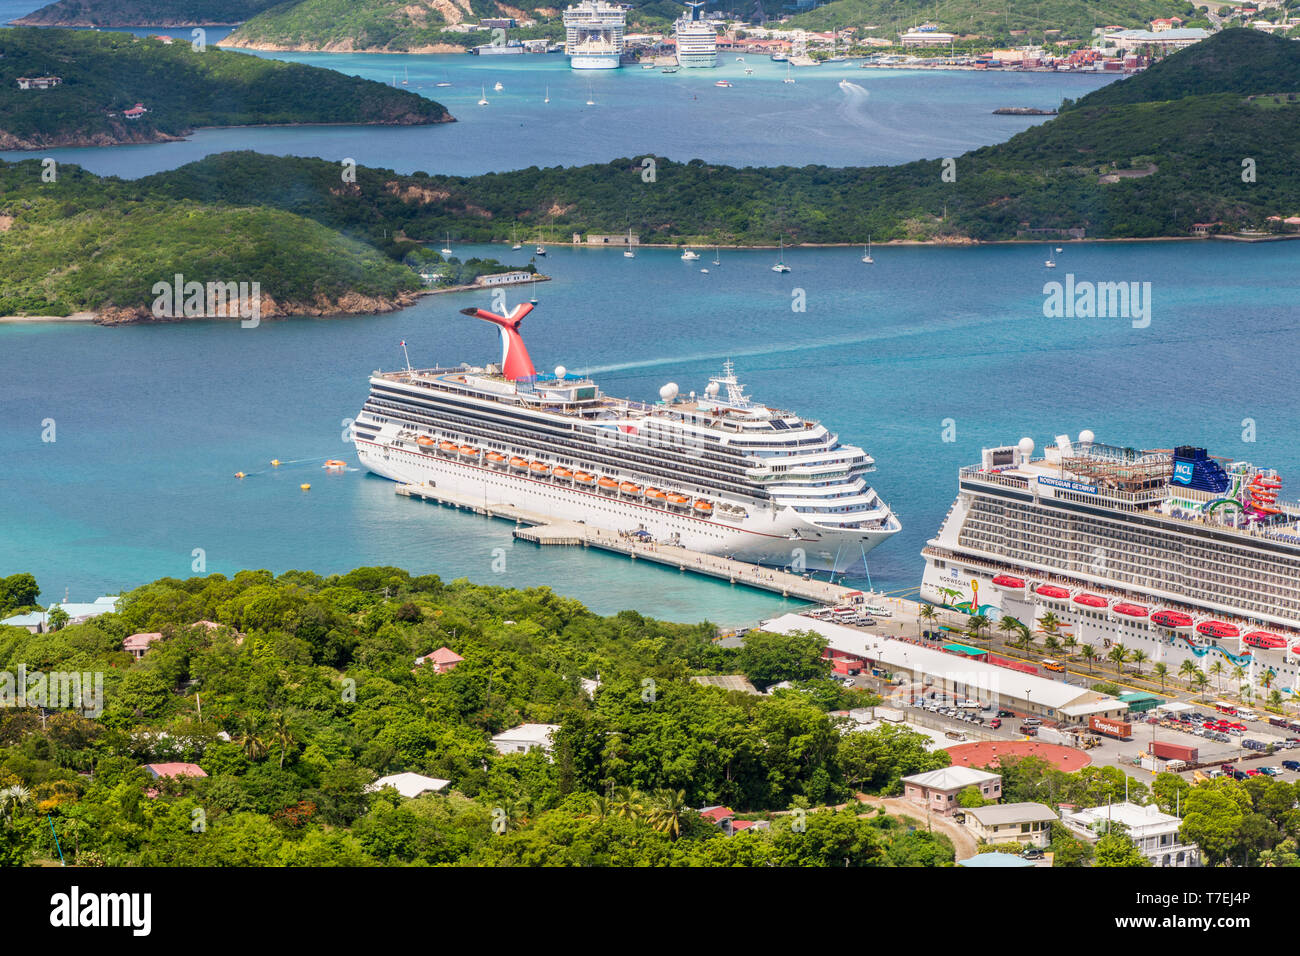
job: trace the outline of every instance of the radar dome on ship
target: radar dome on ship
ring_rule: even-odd
[[[1035,443],[1033,439],[1029,437],[1023,437],[1018,444],[1019,451],[1025,458],[1032,456],[1035,447]]]
[[[555,367],[554,372],[556,379],[564,379],[568,370],[564,366],[560,365],[560,366]]]
[[[1079,442],[1082,444],[1090,444],[1094,442],[1095,436],[1093,431],[1086,429],[1079,432]]]
[[[676,383],[670,382],[662,386],[659,392],[661,399],[665,402],[670,403],[678,396],[678,387]]]
[[[715,381],[711,381],[706,387],[705,392],[708,397],[715,398],[719,391],[719,384]]]

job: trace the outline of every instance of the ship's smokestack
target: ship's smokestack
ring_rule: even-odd
[[[523,318],[533,310],[534,306],[528,303],[520,303],[505,316],[477,308],[461,309],[462,314],[484,320],[496,324],[500,330],[503,351],[501,364],[503,375],[510,381],[534,381],[537,374],[519,331]]]

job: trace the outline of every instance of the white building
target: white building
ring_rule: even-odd
[[[1196,844],[1183,842],[1179,835],[1181,820],[1177,817],[1164,813],[1155,805],[1140,805],[1127,802],[1063,813],[1062,819],[1068,828],[1091,842],[1097,841],[1105,832],[1107,821],[1122,824],[1127,830],[1127,834],[1155,867],[1196,867],[1201,865],[1199,848]]]
[[[394,787],[403,797],[413,798],[427,792],[437,792],[448,786],[451,781],[430,777],[412,772],[405,772],[382,777],[365,787],[365,792],[378,792],[387,787]]]
[[[1105,33],[1104,40],[1114,43],[1117,48],[1126,52],[1140,51],[1147,47],[1160,51],[1169,52],[1187,47],[1206,39],[1210,34],[1202,28],[1186,28],[1184,29],[1168,29],[1159,31],[1139,30],[1122,30]]]
[[[934,813],[949,815],[960,809],[957,798],[960,793],[968,787],[974,787],[984,799],[993,801],[1001,799],[1001,775],[963,766],[955,765],[924,773],[903,777],[904,797],[917,805],[926,806]]]
[[[552,737],[561,725],[554,724],[526,723],[501,733],[492,738],[492,742],[500,754],[523,753],[539,748],[548,754],[552,746]]]
[[[531,273],[522,271],[517,271],[487,275],[482,275],[476,278],[475,284],[482,286],[491,286],[515,284],[526,282],[535,277]]]
[[[966,809],[959,811],[965,818],[965,825],[980,841],[990,843],[1017,843],[1039,847],[1046,847],[1051,839],[1051,825],[1057,818],[1055,813],[1047,806],[1037,803],[1013,803]]]

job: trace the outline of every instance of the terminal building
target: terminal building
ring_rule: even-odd
[[[786,634],[798,631],[813,631],[828,640],[828,651],[836,660],[858,662],[877,676],[913,682],[919,695],[937,694],[975,700],[987,705],[1068,724],[1087,724],[1089,716],[1123,720],[1128,713],[1128,705],[1114,697],[1066,683],[996,665],[976,657],[958,654],[884,637],[851,627],[790,613],[762,624],[763,631]]]

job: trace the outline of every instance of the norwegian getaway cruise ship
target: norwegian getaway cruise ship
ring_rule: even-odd
[[[619,67],[624,49],[624,33],[626,14],[623,7],[600,0],[583,0],[579,4],[565,9],[563,16],[565,31],[565,53],[570,59],[571,68],[577,70],[614,69]]]
[[[1142,451],[1099,443],[1085,430],[1075,442],[1061,435],[1036,459],[1030,437],[1014,445],[984,449],[980,463],[959,470],[959,495],[936,535],[922,551],[926,561],[921,597],[988,617],[994,625],[1008,615],[1037,631],[1043,614],[1051,611],[1066,632],[1104,656],[1114,644],[1145,652],[1150,663],[1164,661],[1175,675],[1186,658],[1205,671],[1219,661],[1228,675],[1239,666],[1256,685],[1300,689],[1300,504],[1282,503],[1277,472],[1209,456],[1203,448]]]
[[[701,8],[705,7],[705,2],[691,2],[684,4],[689,8],[689,12],[675,21],[674,30],[678,62],[681,67],[690,68],[711,68],[718,66],[717,43],[717,34],[712,23],[700,18]]]
[[[750,562],[841,572],[863,566],[868,551],[901,528],[897,519],[863,478],[875,464],[859,447],[843,444],[822,425],[751,400],[727,363],[724,374],[712,378],[702,395],[680,396],[676,384],[666,384],[653,404],[607,397],[593,381],[556,368],[554,375],[537,375],[518,329],[533,305],[520,303],[506,317],[475,308],[462,312],[498,325],[503,349],[501,364],[372,373],[369,396],[351,430],[361,463],[377,474],[403,483],[420,483],[610,530],[647,533],[657,540]]]

